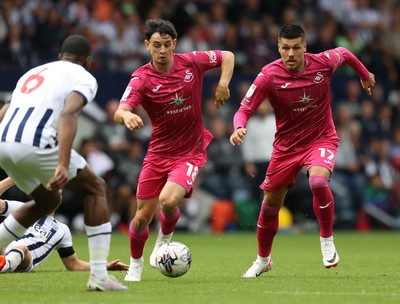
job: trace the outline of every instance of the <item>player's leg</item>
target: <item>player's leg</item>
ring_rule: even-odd
[[[6,272],[23,271],[28,268],[32,261],[32,256],[27,246],[23,244],[19,244],[16,242],[12,242],[5,250],[6,254],[4,256],[0,256],[0,272]],[[4,259],[4,264],[3,268],[1,267],[2,261]]]
[[[29,266],[32,260],[32,257],[26,245],[20,244],[14,244],[17,242],[12,242],[6,249],[4,255],[0,256],[0,273],[7,273],[22,270]]]
[[[302,166],[300,157],[297,152],[289,152],[283,153],[274,151],[273,157],[269,165],[263,183],[259,186],[264,192],[264,196],[257,224],[258,255],[256,260],[253,264],[242,277],[246,278],[257,277],[262,273],[267,271],[272,268],[271,252],[273,241],[277,233],[279,226],[279,212],[289,188],[294,184],[297,176]]]
[[[4,220],[2,224],[0,224],[0,248],[4,248],[8,243],[24,234],[27,228],[40,218],[46,215],[53,210],[56,209],[61,201],[61,197],[59,192],[51,192],[41,185],[40,185],[30,194],[34,200],[24,203]]]
[[[24,260],[29,260],[28,263],[31,261],[31,255],[27,256],[28,250],[25,245],[15,246],[14,245],[15,242],[11,242],[4,251],[6,253],[2,256],[0,256],[0,272],[4,273],[5,272],[12,272],[16,270],[21,264],[25,264]],[[9,200],[4,200],[0,199],[0,215],[6,217],[23,205],[24,203],[19,201]]]
[[[18,188],[27,194],[31,195],[35,201],[31,201],[24,204],[15,210],[0,224],[0,250],[6,246],[13,240],[24,234],[27,228],[40,218],[46,215],[57,207],[61,200],[60,192],[52,192],[47,190],[41,183],[41,177],[48,177],[47,182],[54,172],[54,170],[47,170],[42,168],[47,168],[40,160],[42,156],[37,154],[38,148],[12,143],[2,143],[2,148],[0,152],[0,162],[2,167],[14,182]]]
[[[6,217],[23,205],[24,203],[19,201],[11,200],[6,200],[0,199],[0,216]]]
[[[140,199],[137,200],[137,209],[134,217],[132,221],[129,228],[130,244],[130,265],[127,273],[125,277],[125,281],[130,281],[134,282],[141,281],[141,277],[143,269],[144,262],[143,253],[144,247],[149,235],[149,225],[152,220],[155,211],[157,207],[158,197],[154,197],[156,198],[146,200]]]
[[[160,194],[164,186],[167,181],[169,165],[167,161],[156,156],[145,158],[142,165],[142,169],[140,173],[136,195],[137,199],[137,209],[134,217],[131,222],[129,230],[130,238],[130,249],[131,253],[130,262],[130,267],[125,278],[126,281],[140,281],[143,267],[143,250],[149,234],[149,225],[152,220],[158,204]]]
[[[272,267],[272,263],[271,252],[273,241],[278,231],[279,225],[279,211],[282,205],[288,190],[288,186],[284,186],[275,191],[265,191],[263,201],[259,215],[257,226],[258,255],[256,260],[250,268],[244,273],[242,277],[245,278],[257,277],[263,273],[269,271]]]
[[[178,205],[186,198],[190,197],[192,193],[194,184],[199,171],[206,161],[206,153],[204,152],[193,156],[179,159],[178,161],[170,161],[167,163],[168,169],[168,180],[161,192],[159,197],[160,203],[159,217],[161,226],[150,259],[150,265],[156,268],[156,255],[159,248],[164,244],[170,242],[177,223],[180,217],[180,210]]]
[[[164,187],[160,195],[160,207],[159,216],[161,227],[158,233],[154,248],[150,256],[150,264],[152,267],[156,267],[156,255],[158,250],[162,245],[171,241],[173,233],[180,216],[180,210],[178,206],[182,201],[187,194],[187,190],[182,186],[174,182],[168,181]]]
[[[314,166],[309,168],[309,178],[310,188],[313,194],[313,209],[320,227],[320,240],[323,259],[323,263],[326,268],[335,267],[339,262],[339,256],[336,250],[333,240],[334,209],[334,198],[331,190],[328,184],[330,172],[327,168],[319,166]]]
[[[320,240],[323,259],[323,263],[326,268],[335,267],[339,262],[339,255],[337,254],[333,239],[334,209],[334,198],[331,190],[328,184],[331,174],[333,171],[338,145],[337,141],[333,140],[333,141],[323,139],[314,143],[310,150],[306,161],[306,165],[309,178],[310,187],[313,194],[313,209],[318,221],[320,228]]]
[[[128,289],[117,281],[113,276],[109,276],[107,272],[107,261],[109,253],[111,240],[112,227],[109,221],[109,215],[106,197],[106,189],[104,180],[96,175],[80,155],[73,151],[70,162],[70,171],[75,170],[75,178],[73,172],[69,174],[72,178],[65,187],[83,196],[84,200],[84,216],[86,233],[88,237],[90,265],[90,277],[87,286],[87,290],[92,291],[96,290],[126,291]]]

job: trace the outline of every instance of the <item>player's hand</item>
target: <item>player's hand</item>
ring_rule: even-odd
[[[50,191],[58,191],[62,189],[68,182],[68,168],[58,165],[53,176],[49,181],[47,185],[47,189]]]
[[[230,92],[228,87],[223,85],[221,85],[219,84],[216,89],[215,96],[215,103],[218,110],[220,107],[220,106],[224,105],[226,100],[230,98]]]
[[[125,271],[129,269],[129,265],[123,263],[118,259],[107,263],[107,270],[125,270]]]
[[[247,129],[245,128],[237,128],[230,137],[230,142],[233,146],[237,145],[241,145],[243,143],[243,139],[247,133]]]
[[[369,72],[369,76],[365,81],[361,80],[361,84],[367,94],[370,95],[372,94],[372,89],[375,85],[375,83],[376,83],[374,74],[370,73]]]
[[[129,111],[125,111],[125,112],[123,115],[124,123],[127,128],[131,131],[139,129],[143,127],[144,125],[143,120],[137,115]]]
[[[257,168],[253,162],[246,162],[245,165],[244,169],[245,169],[246,174],[253,178],[256,176],[257,172]]]

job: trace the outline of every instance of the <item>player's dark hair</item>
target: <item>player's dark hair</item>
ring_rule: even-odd
[[[278,37],[279,41],[281,38],[290,39],[302,38],[303,41],[305,38],[305,33],[303,29],[300,25],[291,23],[290,24],[283,25],[279,33]]]
[[[177,39],[178,35],[176,30],[174,26],[170,21],[161,19],[147,19],[145,25],[145,36],[148,41],[154,33],[158,32],[161,36],[166,35],[166,34],[170,36],[174,39]]]
[[[61,51],[60,52],[61,54],[66,53],[75,55],[79,57],[86,57],[91,56],[91,47],[88,41],[84,36],[80,35],[70,35],[70,36],[66,38],[61,47]]]

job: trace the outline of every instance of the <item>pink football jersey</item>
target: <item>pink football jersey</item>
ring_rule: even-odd
[[[343,62],[350,61],[349,65],[356,66],[356,71],[361,74],[364,80],[369,76],[368,72],[361,63],[357,64],[345,48],[339,48],[316,54],[305,53],[305,67],[299,74],[287,70],[281,58],[263,67],[244,97],[240,106],[254,112],[267,97],[274,110],[277,130],[275,137],[274,149],[285,151],[303,149],[318,139],[323,138],[338,140],[336,133],[331,111],[330,82],[334,72]],[[245,127],[248,119],[239,115],[235,119],[235,129],[239,127]]]
[[[132,110],[141,103],[151,119],[153,129],[148,152],[173,158],[196,154],[205,149],[213,137],[204,127],[202,112],[202,88],[204,71],[220,66],[223,56],[221,51],[197,51],[189,53],[173,55],[174,64],[169,72],[164,73],[154,70],[150,62],[134,72],[122,98],[119,104],[127,104]]]

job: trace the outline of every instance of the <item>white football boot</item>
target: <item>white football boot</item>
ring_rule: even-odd
[[[273,263],[271,256],[266,264],[257,259],[253,264],[242,276],[242,278],[252,278],[260,276],[261,274],[269,271],[272,269]]]
[[[128,291],[128,287],[125,286],[120,283],[114,276],[110,275],[109,275],[103,279],[96,278],[95,276],[91,275],[89,278],[87,285],[87,290],[90,291]]]
[[[339,256],[337,252],[333,241],[333,237],[329,238],[322,238],[320,239],[321,245],[322,258],[325,268],[329,268],[338,266],[339,260]]]
[[[136,282],[141,281],[141,277],[143,269],[144,264],[144,260],[143,256],[139,259],[132,259],[134,258],[130,257],[130,265],[126,275],[124,279],[125,281]]]
[[[158,250],[163,244],[170,243],[170,242],[172,238],[173,232],[167,235],[163,235],[160,228],[156,241],[154,248],[150,256],[150,265],[155,268],[156,268],[156,264],[157,252]]]

